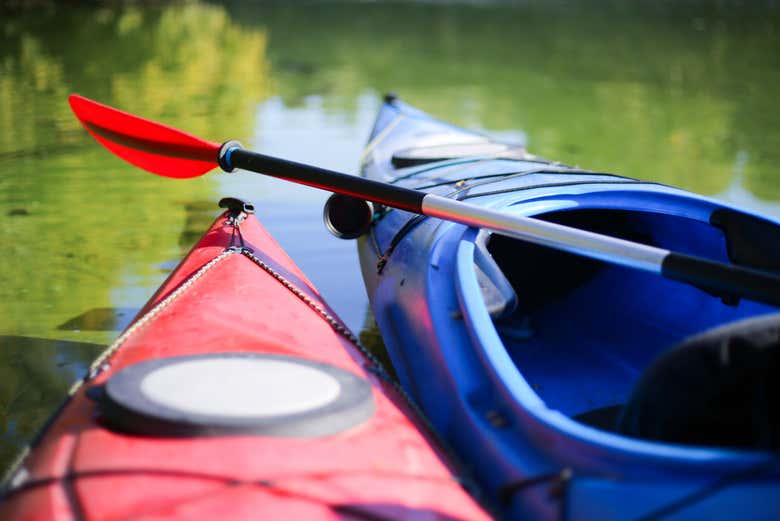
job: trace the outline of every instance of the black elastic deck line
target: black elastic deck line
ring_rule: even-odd
[[[417,225],[425,220],[427,216],[423,215],[416,215],[407,221],[392,238],[387,248],[383,251],[378,252],[379,258],[377,262],[377,273],[381,273],[394,250],[404,237],[414,229]],[[379,245],[374,234],[374,238],[378,249]]]
[[[456,199],[462,201],[468,199],[485,196],[512,193],[528,190],[547,188],[570,186],[599,184],[608,185],[620,185],[643,184],[666,186],[660,183],[641,181],[630,180],[620,181],[615,180],[603,181],[594,180],[590,181],[576,181],[560,183],[547,183],[538,185],[514,188],[471,194],[467,194]]]
[[[353,517],[359,517],[369,521],[391,521],[395,518],[384,517],[369,511],[362,510],[359,505],[345,504],[330,504],[327,499],[298,492],[292,487],[286,485],[297,480],[320,480],[324,478],[365,475],[368,471],[339,471],[287,473],[256,479],[239,479],[217,474],[192,471],[182,471],[166,469],[148,468],[133,469],[125,468],[121,469],[69,472],[61,477],[40,478],[28,482],[13,491],[14,495],[57,484],[65,487],[68,482],[75,483],[83,479],[148,476],[188,479],[208,480],[229,487],[245,486],[266,488],[281,494],[329,506],[333,510],[347,512]],[[455,482],[463,486],[453,474],[450,479],[441,478],[437,476],[410,474],[399,472],[382,472],[381,476],[386,478],[423,480],[432,483],[448,483]],[[166,504],[164,508],[180,507],[201,499],[200,494],[192,497],[186,497],[172,504]],[[78,511],[71,510],[77,520],[87,519],[80,504]],[[215,493],[222,494],[225,489],[218,489]]]
[[[477,164],[481,162],[492,161],[492,160],[501,161],[521,162],[542,164],[554,166],[560,166],[564,168],[571,168],[567,165],[551,161],[540,159],[524,159],[502,158],[496,158],[481,156],[480,157],[458,158],[454,158],[426,168],[422,168],[395,178],[387,182],[390,184],[396,184],[402,181],[413,178],[420,174],[444,168],[472,163]]]
[[[490,178],[489,180],[483,181],[460,187],[457,191],[457,193],[478,187],[501,182],[511,179],[521,178],[530,175],[538,174],[543,175],[548,174],[555,175],[561,173],[574,176],[586,175],[611,177],[632,182],[640,182],[639,180],[615,174],[585,171],[572,171],[574,172],[540,169],[538,170],[521,171],[491,176],[485,176],[470,178],[466,178],[453,182],[443,182],[423,187],[417,189],[424,190],[457,183],[462,181],[475,180]],[[596,179],[583,181],[569,181],[554,184],[577,183],[595,184],[612,182]],[[529,185],[529,188],[540,187],[544,185]],[[517,187],[518,191],[526,187]],[[499,190],[495,193],[501,193]]]
[[[515,171],[509,172],[466,177],[455,179],[441,181],[433,184],[416,186],[414,188],[420,190],[427,190],[441,186],[445,186],[449,184],[456,184],[462,182],[470,181],[489,180],[479,183],[479,185],[500,182],[508,178],[520,177],[530,174],[563,174],[576,176],[583,175],[594,175],[615,177],[633,179],[622,175],[584,170],[558,170],[543,168],[545,169],[535,169]]]

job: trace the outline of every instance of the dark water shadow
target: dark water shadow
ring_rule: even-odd
[[[184,250],[191,248],[203,235],[209,228],[216,218],[222,211],[213,200],[204,200],[200,201],[192,201],[183,203],[185,211],[185,223],[179,237],[178,244]]]
[[[57,326],[57,330],[74,331],[120,331],[125,329],[140,310],[139,308],[93,308]]]
[[[73,382],[84,374],[92,360],[106,347],[92,343],[11,335],[0,335],[0,468],[6,467],[18,451],[29,442],[48,418],[56,405],[61,402]]]
[[[367,306],[363,325],[359,333],[359,339],[361,343],[372,355],[376,357],[396,382],[398,381],[398,377],[396,373],[390,357],[379,330],[370,307]]]

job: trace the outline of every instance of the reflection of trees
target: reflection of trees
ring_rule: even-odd
[[[170,122],[205,136],[251,136],[254,103],[268,94],[264,34],[235,27],[221,8],[186,3],[161,9],[64,9],[42,16],[37,12],[1,21],[3,43],[0,55],[0,167],[14,174],[1,176],[0,187],[7,196],[0,207],[5,223],[0,232],[9,264],[0,274],[0,297],[7,303],[17,301],[21,290],[31,296],[0,315],[0,329],[16,332],[16,324],[30,323],[32,315],[41,315],[41,323],[58,323],[95,305],[96,294],[105,294],[121,267],[133,262],[149,265],[176,242],[185,216],[184,201],[209,199],[210,183],[206,178],[182,184],[139,173],[100,150],[79,126],[66,103],[67,93],[77,91],[131,111]],[[63,315],[54,317],[48,309],[53,301]],[[115,251],[131,251],[130,258],[120,258]],[[10,218],[8,213],[27,213]]]
[[[708,193],[720,192],[729,182],[737,153],[745,148],[751,159],[747,173],[750,186],[764,197],[780,197],[776,121],[772,86],[780,74],[779,11],[754,5],[731,7],[708,3],[642,2],[598,4],[585,1],[554,5],[538,2],[516,5],[449,6],[397,4],[292,6],[231,3],[230,11],[237,23],[268,30],[269,55],[281,93],[291,104],[309,94],[327,94],[326,103],[350,104],[365,89],[393,90],[423,108],[460,123],[479,124],[492,129],[524,128],[536,153],[572,163],[680,185]]]
[[[134,171],[97,147],[73,118],[65,99],[70,91],[77,91],[131,111],[165,120],[206,136],[251,136],[254,103],[267,94],[264,34],[235,27],[221,8],[187,4],[160,9],[65,9],[42,17],[37,14],[4,20],[4,55],[0,55],[0,158],[2,169],[14,172],[0,178],[0,187],[7,196],[0,207],[5,224],[0,230],[8,264],[0,273],[0,299],[12,308],[0,315],[0,330],[15,332],[18,324],[28,324],[39,314],[42,324],[60,323],[88,308],[108,302],[95,302],[96,295],[106,294],[122,266],[134,263],[149,266],[176,242],[185,216],[183,201],[209,199],[210,183],[206,178],[181,184]],[[131,251],[130,258],[120,258],[116,251]],[[29,215],[6,216],[21,210]]]
[[[64,140],[82,141],[83,136],[64,99],[71,90],[150,117],[178,120],[194,133],[248,136],[252,125],[251,110],[257,100],[268,94],[264,33],[236,28],[221,8],[192,4],[185,4],[159,9],[84,9],[64,8],[41,18],[37,12],[0,22],[4,27],[0,65],[0,121],[3,129],[13,129],[0,135],[0,152],[29,149],[43,139],[56,146]],[[54,133],[48,126],[40,133],[41,121],[51,121],[60,132]],[[230,117],[214,117],[225,113]]]
[[[220,7],[188,3],[161,8],[53,8],[0,18],[0,243],[4,246],[0,274],[0,334],[71,338],[91,342],[107,342],[115,332],[66,331],[55,328],[93,308],[113,307],[112,292],[128,287],[153,289],[166,275],[159,262],[181,256],[179,241],[188,218],[187,204],[193,201],[218,200],[208,177],[181,183],[138,172],[99,148],[71,115],[66,99],[69,92],[78,92],[110,104],[176,125],[212,139],[252,136],[255,103],[269,94],[264,33],[237,27]],[[26,439],[57,402],[74,377],[60,374],[56,363],[61,341],[42,347],[0,342],[0,419],[6,427],[0,466],[21,440]],[[72,357],[86,361],[95,353],[90,349],[76,349]],[[196,237],[186,229],[183,249]]]

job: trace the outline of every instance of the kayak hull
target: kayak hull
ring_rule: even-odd
[[[622,435],[593,413],[615,414],[624,405],[643,370],[666,349],[691,335],[724,323],[778,312],[776,308],[742,299],[735,306],[728,295],[712,295],[700,289],[636,271],[556,253],[460,225],[392,210],[382,214],[359,244],[362,271],[372,308],[400,381],[421,406],[442,436],[452,445],[508,517],[519,519],[634,519],[666,512],[673,519],[730,519],[736,511],[750,512],[750,518],[772,519],[780,516],[780,467],[771,452],[663,443]],[[765,246],[777,238],[777,222],[673,187],[568,167],[532,156],[517,147],[487,155],[444,156],[410,165],[411,159],[445,147],[471,149],[490,140],[440,122],[398,100],[389,100],[381,109],[364,161],[363,175],[500,210],[659,245],[671,250],[728,262],[736,247],[727,227],[716,227],[713,216],[750,221]],[[776,258],[777,246],[761,248],[767,259]]]
[[[224,214],[216,222],[153,297],[134,322],[95,364],[7,481],[0,507],[1,519],[255,519],[262,518],[331,519],[395,518],[482,519],[487,517],[461,487],[407,400],[323,301],[312,284],[253,217],[244,214],[237,228],[235,215]],[[107,399],[112,383],[145,364],[197,360],[212,370],[197,374],[200,381],[172,381],[190,389],[180,394],[175,389],[159,398],[163,404],[197,395],[196,403],[186,403],[172,421],[147,411],[153,422],[114,422]],[[274,396],[275,388],[261,387],[256,397],[240,396],[240,391],[265,382],[235,382],[236,373],[213,374],[223,369],[212,361],[224,353],[228,362],[238,359],[298,363],[295,384],[309,385],[306,369],[322,368],[346,378],[369,394],[339,409],[331,404],[355,390],[342,384],[332,402],[319,408],[322,396],[304,396],[287,417],[277,410],[290,396],[307,392],[294,385]],[[212,378],[239,393],[210,413],[215,422],[202,419],[210,398],[198,392]],[[181,429],[150,429],[164,420]],[[153,379],[142,379],[142,391],[151,393]],[[309,430],[302,414],[320,422]],[[243,408],[252,410],[255,417],[244,423]],[[266,374],[270,382],[282,373]]]

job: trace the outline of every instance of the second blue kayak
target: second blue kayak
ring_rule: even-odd
[[[507,517],[516,519],[780,519],[780,309],[725,294],[436,219],[380,208],[368,233],[358,242],[362,271],[376,320],[400,379],[440,432],[466,461]],[[668,186],[574,168],[529,155],[522,147],[503,144],[442,122],[390,96],[382,106],[364,156],[363,175],[500,210],[763,271],[780,272],[780,227],[776,220]]]

